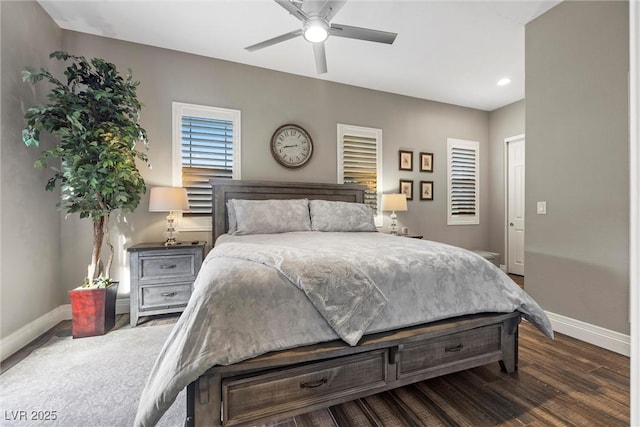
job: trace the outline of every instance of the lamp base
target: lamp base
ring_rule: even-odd
[[[398,234],[397,229],[397,224],[396,222],[397,216],[394,210],[390,216],[391,221],[390,228],[390,234],[395,235],[397,235]]]
[[[166,238],[168,239],[164,242],[164,246],[173,246],[178,245],[178,243],[175,237],[171,237],[173,238]]]
[[[166,239],[164,245],[167,246],[174,246],[178,244],[175,236],[179,233],[175,229],[175,216],[171,210],[167,218],[167,229],[165,233]]]

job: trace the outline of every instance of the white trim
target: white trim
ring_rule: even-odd
[[[629,36],[630,44],[629,95],[630,175],[630,286],[630,316],[632,343],[631,349],[630,378],[630,425],[640,426],[640,268],[638,261],[640,257],[640,118],[640,1],[632,0],[629,3],[629,17],[630,21]]]
[[[554,331],[564,334],[577,339],[629,357],[631,341],[630,336],[578,320],[550,312],[545,311],[550,320]]]
[[[478,141],[466,140],[451,138],[447,138],[447,225],[478,225],[480,222],[480,200],[481,196],[480,181],[480,146]],[[451,183],[452,179],[451,174],[452,148],[459,148],[463,149],[474,150],[475,154],[475,182],[476,186],[475,213],[472,217],[464,218],[454,217],[452,214],[452,202]]]
[[[48,331],[59,323],[66,320],[71,320],[72,317],[70,304],[63,304],[22,327],[4,338],[0,339],[0,360],[4,360],[16,352],[25,347],[34,340]],[[130,304],[129,297],[116,299],[116,314],[125,314],[130,312]]]
[[[514,136],[505,138],[504,140],[503,153],[503,193],[504,207],[504,244],[503,248],[504,258],[505,272],[508,272],[509,256],[508,248],[509,250],[508,234],[509,230],[508,205],[509,198],[508,189],[508,172],[508,154],[509,156],[508,147],[509,143],[521,140],[525,140],[525,172],[526,170],[526,142],[525,133]],[[526,238],[526,216],[525,218],[525,240]]]
[[[118,298],[116,301],[116,315],[121,314],[126,314],[130,313],[130,299],[131,298],[128,297],[124,298]]]
[[[178,102],[174,101],[172,107],[172,186],[178,187],[182,187],[182,155],[181,151],[182,147],[181,129],[182,123],[181,117],[186,114],[189,115],[218,119],[228,120],[233,122],[233,144],[234,150],[232,179],[241,179],[241,112],[240,110]],[[177,231],[212,231],[211,217],[194,217],[184,218],[181,212],[176,212]]]
[[[507,143],[508,143],[520,140],[521,139],[525,139],[525,133],[517,135],[511,137],[505,138],[504,142]]]
[[[67,313],[65,306],[61,305],[24,326],[0,340],[0,360],[3,360],[26,346],[34,340],[62,321],[71,317],[70,308]]]

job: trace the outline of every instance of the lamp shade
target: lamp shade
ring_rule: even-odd
[[[189,208],[186,189],[179,187],[154,187],[150,189],[149,210],[151,212],[163,212],[183,210],[188,210]]]
[[[382,211],[407,211],[407,202],[405,194],[401,193],[402,194],[382,194]]]

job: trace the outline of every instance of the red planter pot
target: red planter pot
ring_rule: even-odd
[[[80,288],[69,291],[72,313],[72,334],[73,338],[77,338],[100,335],[107,333],[115,324],[115,311],[118,283],[116,281],[106,288],[94,289],[86,289]]]

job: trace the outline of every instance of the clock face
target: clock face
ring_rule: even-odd
[[[308,133],[300,126],[291,124],[287,124],[278,128],[274,133],[271,140],[271,150],[272,154],[278,163],[288,168],[298,168],[303,166],[311,157],[313,150],[313,145],[312,140]]]

